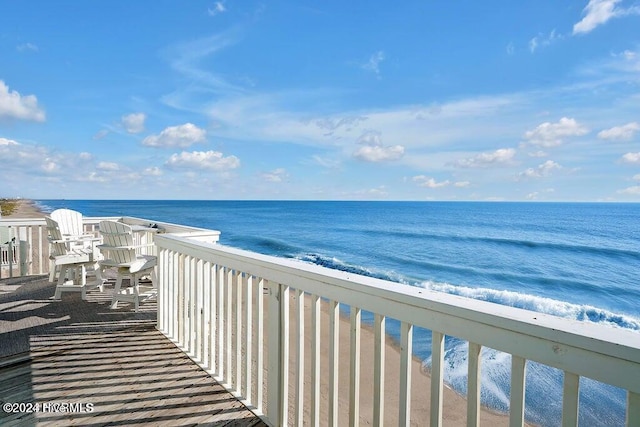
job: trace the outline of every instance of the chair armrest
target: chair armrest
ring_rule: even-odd
[[[83,234],[81,235],[63,235],[64,239],[71,241],[101,241],[102,239],[92,234]]]
[[[97,245],[98,248],[102,250],[109,250],[128,249],[136,249],[152,247],[155,245],[153,244],[144,244],[142,245],[121,246],[119,246]]]

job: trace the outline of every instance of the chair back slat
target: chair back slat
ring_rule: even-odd
[[[84,234],[83,223],[83,218],[81,213],[70,209],[58,209],[51,212],[50,217],[54,220],[58,222],[60,230],[63,236],[80,236]]]
[[[136,255],[134,246],[133,233],[131,227],[125,224],[114,221],[101,221],[99,225],[99,231],[103,238],[103,244],[100,248],[105,258],[117,264],[123,264],[130,263],[136,260]]]
[[[65,255],[69,252],[67,246],[63,241],[63,235],[59,223],[50,217],[45,217],[47,231],[50,244],[50,255],[54,257]]]

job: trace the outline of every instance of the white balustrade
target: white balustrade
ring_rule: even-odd
[[[527,360],[564,370],[563,426],[576,426],[578,421],[579,379],[584,376],[628,390],[627,426],[640,426],[640,334],[632,331],[579,322],[328,269],[294,260],[271,257],[164,233],[155,239],[162,255],[160,260],[158,328],[228,389],[271,425],[341,424],[346,420],[338,420],[339,384],[348,384],[349,425],[358,425],[360,421],[360,365],[361,315],[365,312],[373,313],[373,420],[375,425],[384,425],[386,393],[397,392],[399,401],[398,418],[400,425],[409,425],[411,418],[411,365],[414,327],[432,330],[431,403],[431,426],[442,426],[443,390],[444,336],[453,336],[469,341],[467,425],[480,425],[481,349],[487,347],[511,354],[512,369],[509,424],[520,427],[524,421]],[[387,318],[400,321],[400,366],[397,373],[398,383],[385,382],[385,328]],[[340,358],[340,307],[350,310],[349,357]],[[323,388],[329,397],[322,407],[320,396]],[[181,268],[196,271],[177,273]]]

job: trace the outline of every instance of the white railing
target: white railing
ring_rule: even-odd
[[[562,426],[576,426],[578,422],[579,378],[588,377],[627,390],[627,426],[640,426],[640,333],[584,323],[333,270],[292,260],[277,258],[166,234],[156,236],[159,262],[158,328],[197,363],[271,425],[301,425],[338,424],[338,397],[341,372],[348,372],[349,425],[359,425],[360,397],[360,335],[361,312],[374,313],[373,425],[383,425],[385,414],[385,396],[396,391],[399,400],[398,419],[400,425],[409,425],[411,410],[412,333],[415,326],[432,330],[432,350],[430,421],[431,426],[442,426],[444,337],[453,336],[469,341],[468,368],[467,425],[479,426],[481,348],[489,347],[512,355],[512,364],[509,423],[512,427],[524,424],[525,371],[527,359],[564,370]],[[397,390],[391,390],[385,376],[385,326],[387,318],[400,321],[400,369],[390,374],[398,379]],[[350,340],[348,361],[339,358],[339,306],[350,306]],[[321,414],[320,399],[322,382],[328,382],[328,407]],[[328,311],[328,340],[321,340],[322,307]],[[329,358],[323,365],[328,372],[320,372],[322,358]]]
[[[0,220],[0,227],[5,227],[9,232],[10,238],[14,238],[13,247],[15,258],[11,259],[13,265],[0,267],[0,278],[3,278],[3,267],[9,277],[48,274],[50,270],[49,253],[49,245],[44,217],[40,218],[23,218],[5,217]],[[183,236],[187,236],[194,240],[212,242],[217,242],[220,232],[206,229],[125,216],[126,217],[83,217],[84,230],[88,233],[93,233],[97,235],[97,228],[100,221],[107,220],[119,221],[129,225],[140,226],[155,225],[160,232],[173,233]],[[137,237],[142,240],[152,242],[155,232],[150,231],[143,233],[138,233]]]

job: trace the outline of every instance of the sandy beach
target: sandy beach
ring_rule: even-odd
[[[360,425],[373,425],[373,413],[374,395],[373,391],[374,339],[373,326],[362,323],[361,340]],[[398,425],[399,401],[399,379],[396,374],[400,371],[400,350],[394,339],[387,335],[386,342],[384,425]],[[339,372],[338,425],[348,425],[349,396],[350,318],[342,313],[339,324],[339,347],[340,361]],[[418,426],[428,425],[430,412],[430,376],[423,370],[421,361],[413,356],[412,365],[411,425]],[[321,339],[323,354],[321,358],[321,386],[320,411],[323,416],[320,425],[328,425],[327,416],[329,405],[329,367],[327,355],[329,351],[329,308],[327,302],[322,302]],[[466,399],[445,385],[443,403],[443,426],[466,426]],[[310,418],[310,407],[308,386],[311,382],[311,363],[310,359],[311,337],[310,329],[311,321],[311,298],[306,296],[305,301],[305,420]],[[295,388],[296,376],[294,370],[296,354],[292,346],[296,339],[294,335],[296,330],[295,310],[292,307],[290,316],[291,339],[289,384],[289,424],[295,425],[295,408],[291,403],[295,398]],[[481,412],[481,424],[495,426],[508,425],[508,417],[484,408]],[[296,302],[296,296],[291,296],[291,308]]]
[[[5,217],[24,218],[34,218],[43,217],[44,213],[39,210],[34,202],[30,200],[19,200],[15,210],[10,214]]]
[[[360,425],[373,425],[373,379],[374,335],[372,326],[363,324],[361,331],[361,374],[360,397]],[[398,400],[399,380],[396,375],[400,367],[400,352],[396,343],[391,337],[387,336],[386,340],[385,391],[384,425],[398,425]],[[430,377],[423,370],[421,361],[414,357],[412,363],[411,425],[427,425],[429,420],[430,394]],[[339,425],[348,424],[349,394],[349,370],[350,322],[348,317],[341,315],[339,328],[340,332],[339,346],[340,350],[339,385]],[[445,426],[466,426],[466,399],[445,386],[443,416]],[[328,401],[329,368],[327,356],[321,359],[321,396],[320,400],[322,419],[321,425],[327,425]],[[305,303],[305,362],[305,381],[307,389],[310,382],[311,362],[310,357],[311,335],[310,331],[311,301],[307,296]],[[44,215],[31,200],[21,200],[16,209],[10,216],[16,218],[31,218],[40,217]],[[329,352],[329,319],[327,302],[322,307],[321,341],[324,355]],[[481,424],[494,426],[508,425],[508,417],[502,414],[497,414],[487,409],[481,411]],[[293,368],[296,355],[293,346],[291,350],[289,396],[290,402],[294,402],[296,374]],[[295,318],[293,309],[296,297],[291,295],[291,334],[293,343],[295,330]],[[310,403],[308,397],[309,392],[305,389],[305,419],[310,418]],[[290,403],[289,416],[290,423],[294,423],[295,407]]]

